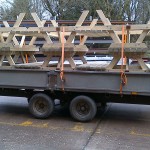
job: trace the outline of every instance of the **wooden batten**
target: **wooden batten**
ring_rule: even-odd
[[[49,44],[45,43],[41,49],[43,51],[60,51],[61,53],[62,49],[62,44],[60,43],[53,43]],[[64,44],[65,50],[66,51],[71,51],[69,52],[74,51],[74,44],[70,43],[69,44],[67,43]]]
[[[0,52],[5,51],[11,51],[11,48],[13,48],[13,44],[11,43],[0,43]]]
[[[86,45],[75,45],[74,47],[74,51],[81,52],[88,52],[88,49]]]
[[[38,52],[39,51],[39,47],[38,47],[34,45],[25,45],[21,47],[16,45],[15,47],[14,45],[11,49],[11,51],[21,51],[21,52],[23,51],[28,52],[26,51],[33,52]]]
[[[124,46],[124,52],[133,53],[138,52],[136,53],[142,52],[146,52],[148,49],[147,45],[144,43],[125,43]],[[121,52],[122,46],[122,44],[120,43],[112,43],[108,49],[110,53],[115,52]]]

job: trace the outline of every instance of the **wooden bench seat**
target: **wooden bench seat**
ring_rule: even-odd
[[[0,43],[0,65],[1,67],[5,58],[8,60],[9,65],[15,65],[15,64],[17,61],[20,55],[23,61],[23,63],[27,63],[26,62],[25,56],[26,54],[31,58],[32,62],[36,62],[36,60],[34,56],[34,53],[37,51],[39,51],[39,48],[35,46],[26,45],[22,47],[20,47],[17,45],[14,46],[12,43]],[[15,55],[13,59],[12,56],[12,55]]]
[[[148,48],[145,43],[125,43],[124,46],[124,53],[128,55],[132,54],[131,55],[133,54],[131,53],[137,53],[138,56],[138,53],[146,53],[148,49]],[[110,54],[113,53],[118,53],[119,56],[119,51],[121,56],[122,43],[112,43],[108,49],[108,50]]]
[[[32,63],[33,62],[37,62],[37,61],[34,55],[36,51],[37,53],[39,51],[39,47],[37,47],[33,45],[23,45],[22,47],[16,46],[14,46],[11,50],[15,56],[14,57],[13,59],[15,63],[17,62],[19,57],[21,57],[23,62],[23,63],[27,63],[26,60],[25,56],[27,55],[27,57],[30,57]]]
[[[57,66],[58,70],[61,66],[62,54],[62,44],[60,43],[53,43],[49,44],[44,44],[42,48],[41,49],[41,50],[46,57],[42,66],[43,67],[48,67],[50,60],[51,62],[52,57],[58,57],[60,58]],[[75,63],[72,57],[73,57],[75,53],[74,48],[74,44],[71,43],[67,44],[69,43],[65,43],[64,46],[64,61],[67,60],[73,69],[76,67]]]
[[[127,59],[136,59],[138,62],[140,66],[143,71],[148,71],[149,69],[144,62],[143,59],[142,59],[148,50],[148,48],[146,44],[144,43],[125,43],[123,49],[124,47],[124,53]],[[108,70],[112,70],[117,64],[121,58],[122,44],[123,43],[112,43],[109,48],[108,50],[110,55],[114,56],[113,57],[113,59],[107,68]],[[128,67],[125,69],[129,71],[129,64],[125,65]]]
[[[107,66],[109,65],[107,64],[103,64],[95,63],[93,64],[83,64],[76,67],[77,70],[92,71],[105,71]]]

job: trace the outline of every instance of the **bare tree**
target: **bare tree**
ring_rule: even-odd
[[[83,10],[88,10],[91,12],[88,14],[94,18],[98,16],[95,10],[102,9],[107,17],[112,20],[120,20],[125,21],[123,20],[130,21],[135,21],[139,23],[146,23],[150,18],[149,19],[150,13],[150,0],[98,0],[40,0],[6,0],[9,5],[9,8],[7,5],[1,6],[0,10],[1,10],[0,14],[0,18],[3,19],[16,19],[17,15],[22,12],[27,12],[26,19],[31,19],[30,12],[36,12],[41,19],[45,17],[48,18],[52,18],[56,17],[58,19],[70,19],[68,20],[78,19],[80,15]]]
[[[49,12],[52,17],[57,17],[57,19],[76,19],[80,16],[81,12],[85,9],[88,9],[89,7],[89,0],[43,0],[43,4],[45,9]]]
[[[43,2],[39,0],[30,0],[31,6],[31,10],[29,11],[36,12],[41,20],[42,19],[44,18],[45,8],[43,6]]]
[[[29,0],[16,0],[10,1],[12,0],[6,0],[6,1],[10,6],[9,10],[10,10],[11,15],[11,19],[16,19],[19,14],[23,12],[26,13],[26,17],[24,18],[28,19],[31,19],[30,11],[31,9],[32,4],[31,6],[31,1]]]

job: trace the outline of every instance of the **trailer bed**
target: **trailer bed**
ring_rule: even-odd
[[[120,72],[100,71],[88,71],[74,70],[70,70],[64,71],[64,81],[61,80],[60,76],[60,72],[59,70],[39,69],[23,69],[9,68],[9,67],[4,69],[0,69],[0,88],[5,88],[26,89],[39,89],[43,90],[62,91],[62,90],[67,91],[81,92],[98,93],[104,93],[119,94],[120,92],[120,83],[121,81],[120,76]],[[150,72],[126,72],[127,82],[127,83],[123,88],[123,94],[128,94],[126,95],[134,94],[148,96],[150,95]]]

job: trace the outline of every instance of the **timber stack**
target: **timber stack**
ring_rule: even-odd
[[[44,20],[40,20],[36,13],[31,13],[32,17],[38,27],[22,27],[21,24],[25,16],[25,13],[21,13],[12,27],[11,28],[7,21],[3,21],[3,25],[6,27],[0,27],[0,67],[12,67],[15,68],[20,67],[27,68],[29,67],[43,69],[57,69],[61,70],[62,66],[66,69],[68,69],[68,65],[64,65],[65,60],[69,62],[70,67],[69,69],[91,70],[120,71],[120,69],[131,72],[134,71],[143,71],[141,72],[149,71],[149,69],[142,59],[148,51],[147,45],[143,42],[145,37],[149,35],[150,25],[150,21],[146,24],[130,25],[112,25],[108,18],[107,19],[102,10],[97,10],[100,19],[103,23],[103,25],[97,25],[98,19],[93,19],[90,25],[83,25],[84,22],[89,12],[84,10],[80,17],[75,26],[59,26],[55,20],[51,20],[52,26],[46,27],[43,25],[47,22]],[[89,64],[84,57],[88,50],[88,49],[85,43],[88,37],[111,37],[113,41],[108,50],[109,55],[113,57],[112,61],[108,65],[94,64]],[[38,62],[35,56],[37,51],[41,51],[46,57],[44,58],[42,63]],[[42,47],[39,47],[35,45],[36,38],[44,38],[45,41]],[[79,65],[79,66],[75,63],[74,58],[75,54],[79,56],[83,64]],[[137,66],[133,66],[129,64],[129,60],[133,60],[131,59],[137,60],[138,64]],[[80,41],[79,45],[75,45],[73,41],[77,37],[82,37]],[[53,57],[59,57],[58,63],[54,64],[50,63]],[[18,64],[18,58],[21,58],[23,64]],[[134,37],[138,36],[137,40],[132,40],[131,36]],[[26,37],[30,37],[30,42],[26,42]],[[117,65],[121,58],[123,64]],[[53,38],[57,38],[57,43],[52,40]],[[126,62],[123,62],[123,59],[126,59]],[[7,66],[6,65],[5,61],[7,61]]]

